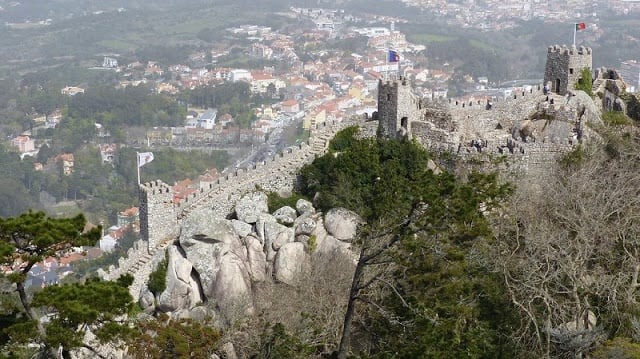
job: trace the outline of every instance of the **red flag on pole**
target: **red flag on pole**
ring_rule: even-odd
[[[575,30],[578,31],[586,29],[586,23],[582,22],[580,23],[576,23],[575,26]]]

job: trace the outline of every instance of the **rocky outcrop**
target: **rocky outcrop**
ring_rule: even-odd
[[[315,246],[314,253],[323,256],[332,256],[338,254],[345,254],[348,256],[352,255],[350,243],[344,242],[337,239],[333,236],[329,234],[321,218],[317,219],[319,223],[312,234],[315,241]]]
[[[144,313],[153,313],[155,310],[155,298],[152,292],[151,292],[146,286],[141,289],[138,303],[142,309]]]
[[[265,243],[270,243],[273,250],[278,251],[282,246],[286,244],[294,241],[294,231],[290,228],[280,224],[276,222],[266,222],[264,225],[264,231]]]
[[[294,221],[295,236],[302,235],[311,235],[316,227],[317,226],[316,217],[313,216],[313,211],[308,210],[299,217]]]
[[[254,310],[251,301],[251,285],[249,275],[245,263],[240,257],[233,255],[223,255],[219,261],[219,269],[214,280],[213,294],[210,298],[225,315],[227,317],[233,316],[239,313],[249,314]]]
[[[231,221],[231,223],[235,230],[237,235],[241,237],[245,237],[251,233],[252,231],[252,226],[249,224],[235,219]]]
[[[186,308],[187,309],[194,307],[197,303],[201,301],[201,296],[199,290],[199,285],[191,275],[192,269],[192,264],[184,258],[175,246],[168,247],[168,264],[166,282],[166,289],[162,292],[158,298],[158,309],[164,312],[168,312]]]
[[[260,214],[268,212],[268,208],[267,195],[262,192],[253,192],[244,196],[236,203],[235,212],[238,220],[251,224],[256,222]]]
[[[593,85],[594,94],[601,99],[599,104],[603,111],[618,111],[623,113],[627,112],[626,104],[622,97],[626,92],[626,84],[617,71],[613,69],[601,68],[596,70],[596,74]]]
[[[199,275],[204,294],[208,298],[214,297],[215,280],[220,269],[220,264],[224,255],[235,256],[243,254],[242,245],[231,222],[225,219],[205,218],[207,211],[202,211],[204,212],[189,218],[188,222],[183,225],[179,243],[181,247],[184,251],[188,260],[193,264],[193,267]]]
[[[352,241],[359,220],[355,214],[343,209],[328,212],[329,224],[325,225],[321,213],[317,213],[309,201],[299,200],[295,209],[283,206],[272,214],[266,213],[266,197],[265,193],[253,192],[240,200],[236,209],[237,220],[217,219],[212,209],[202,209],[194,212],[182,223],[179,240],[168,248],[169,261],[166,290],[155,299],[145,286],[140,292],[139,301],[145,311],[149,313],[158,310],[169,312],[172,318],[192,317],[204,322],[208,318],[219,323],[232,321],[236,318],[250,314],[254,311],[255,294],[252,289],[260,282],[275,281],[294,286],[298,284],[306,271],[310,268],[312,255],[332,255],[349,252],[350,244],[345,241]]]
[[[315,213],[315,210],[311,202],[308,201],[303,199],[299,199],[296,203],[296,210],[299,215],[302,215],[308,212]]]
[[[302,272],[303,272],[307,259],[303,244],[298,242],[290,243],[285,245],[279,250],[275,259],[274,267],[275,279],[286,284],[294,285]]]
[[[247,249],[247,263],[249,267],[249,273],[252,281],[259,282],[265,281],[267,278],[267,257],[263,250],[263,246],[256,236],[250,235],[245,238],[245,245]]]
[[[328,233],[339,240],[350,242],[355,238],[358,225],[363,221],[359,217],[355,212],[342,208],[334,208],[327,212],[324,219],[324,225]]]
[[[296,210],[289,206],[285,206],[280,208],[273,213],[273,215],[279,223],[281,223],[287,225],[293,224],[297,216],[297,214]]]

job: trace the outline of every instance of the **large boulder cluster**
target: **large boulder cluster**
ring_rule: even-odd
[[[353,255],[350,249],[361,220],[354,212],[341,208],[332,209],[324,216],[307,200],[298,200],[295,209],[286,205],[269,214],[266,194],[258,191],[244,195],[235,206],[235,219],[216,218],[212,209],[204,209],[192,214],[182,223],[179,238],[167,248],[166,255],[168,259],[165,291],[154,296],[145,286],[141,290],[139,302],[146,312],[161,311],[176,317],[207,318],[215,320],[224,320],[242,315],[251,315],[255,310],[254,303],[256,299],[253,288],[261,282],[274,281],[294,286],[299,284],[314,255]],[[155,260],[159,264],[166,253],[161,253]]]

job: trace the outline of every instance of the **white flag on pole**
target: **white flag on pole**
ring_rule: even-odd
[[[138,157],[138,167],[141,167],[153,161],[154,157],[153,153],[151,152],[144,152],[142,153],[137,153]]]

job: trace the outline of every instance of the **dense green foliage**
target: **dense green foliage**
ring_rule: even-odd
[[[25,160],[21,161],[17,153],[8,151],[4,146],[0,145],[0,163],[2,163],[3,171],[0,171],[0,204],[0,217],[14,216],[27,211],[29,209],[39,209],[38,197],[40,186],[44,179],[44,175],[33,170],[33,160],[28,157]]]
[[[249,84],[244,82],[227,82],[221,85],[213,87],[209,86],[200,87],[187,92],[186,97],[191,104],[198,107],[208,108],[206,107],[216,108],[226,104],[234,104],[247,99],[251,96]]]
[[[367,332],[370,357],[392,357],[467,357],[482,358],[511,357],[514,349],[504,340],[512,323],[512,311],[501,281],[480,258],[491,244],[492,232],[482,211],[493,211],[511,190],[509,186],[499,184],[496,174],[471,173],[464,181],[447,172],[437,174],[427,168],[428,155],[423,148],[413,142],[378,139],[357,139],[355,130],[350,128],[336,135],[328,153],[302,169],[302,191],[309,196],[316,194],[316,205],[323,210],[338,206],[349,208],[360,214],[369,223],[360,232],[361,255],[354,279],[356,291],[351,293],[352,299],[377,304],[368,308],[359,327],[360,335]],[[363,269],[361,278],[358,267]]]
[[[46,216],[41,212],[29,212],[16,217],[0,219],[0,264],[5,265],[13,265],[16,260],[21,260],[23,264],[18,270],[7,275],[8,279],[15,284],[22,308],[14,307],[5,316],[9,319],[13,317],[5,332],[10,340],[0,343],[8,348],[19,348],[29,343],[36,343],[44,351],[52,351],[61,346],[66,354],[73,348],[83,346],[84,328],[90,326],[101,339],[114,339],[114,333],[126,333],[126,326],[122,327],[115,319],[125,314],[131,309],[132,299],[127,288],[132,282],[132,277],[124,278],[115,282],[103,282],[94,278],[84,283],[77,283],[59,286],[49,286],[38,292],[31,298],[27,295],[24,285],[28,273],[34,264],[48,257],[56,257],[61,255],[72,247],[95,244],[100,234],[100,227],[85,231],[86,221],[82,215],[71,218],[54,219]],[[41,321],[43,315],[49,315],[49,320]],[[109,335],[102,335],[102,329],[109,331]]]
[[[220,335],[218,331],[207,325],[189,319],[171,320],[165,315],[161,315],[160,318],[138,322],[134,330],[134,334],[128,342],[129,346],[129,352],[137,359],[186,358],[209,358],[215,353]]]
[[[489,256],[485,246],[491,246],[491,230],[479,209],[487,198],[496,198],[495,178],[474,175],[467,183],[440,183],[446,190],[428,201],[428,208],[417,224],[421,229],[416,235],[405,237],[393,251],[392,257],[396,265],[393,271],[394,292],[389,292],[382,302],[396,320],[389,322],[389,314],[377,313],[372,316],[371,323],[378,352],[375,357],[400,357],[404,358],[429,357],[510,358],[514,356],[514,348],[506,339],[510,332],[515,318],[500,277],[494,274],[478,256]]]
[[[378,218],[392,211],[401,210],[395,205],[406,206],[414,194],[409,190],[420,180],[433,175],[424,170],[428,158],[426,152],[417,144],[410,142],[401,142],[370,138],[360,140],[350,137],[356,133],[351,127],[336,135],[336,140],[331,142],[329,147],[339,152],[336,156],[332,150],[328,154],[317,159],[310,165],[303,167],[300,172],[300,189],[305,196],[312,199],[317,192],[316,206],[323,211],[336,207],[346,207],[356,212],[366,219]]]
[[[585,92],[590,96],[593,96],[593,89],[592,91],[593,83],[592,76],[590,68],[585,68],[581,70],[581,75],[579,80],[575,85],[575,89],[577,90],[581,90]]]
[[[148,288],[153,294],[157,296],[161,294],[166,288],[166,280],[168,265],[168,255],[169,254],[165,253],[165,257],[157,266],[154,271],[151,272],[149,276]]]
[[[622,112],[616,111],[609,111],[602,114],[602,119],[604,123],[610,126],[620,126],[633,124],[630,118]]]
[[[116,338],[103,335],[102,328],[112,336],[116,318],[126,314],[130,311],[133,305],[132,298],[127,287],[130,282],[106,281],[101,281],[97,279],[90,279],[83,283],[48,286],[35,294],[32,304],[35,307],[45,307],[49,313],[54,314],[53,319],[46,324],[46,342],[53,347],[63,346],[65,348],[70,348],[82,346],[84,333],[81,328],[85,326],[98,326],[95,330],[96,335],[106,340],[112,340]],[[109,326],[101,327],[105,323],[110,323]]]
[[[330,141],[329,148],[329,152],[340,152],[353,146],[356,142],[355,137],[358,133],[359,130],[357,126],[352,126],[346,128],[335,134],[334,138]]]

